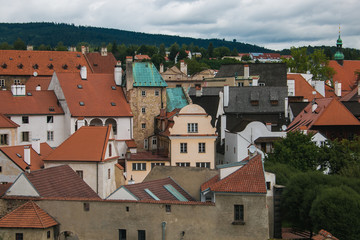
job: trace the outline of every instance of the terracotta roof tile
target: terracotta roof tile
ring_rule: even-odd
[[[336,73],[333,77],[333,82],[335,83],[336,81],[342,83],[342,89],[343,95],[342,93],[343,96],[345,92],[350,92],[355,86],[357,81],[357,77],[355,73],[355,71],[359,71],[360,67],[360,60],[345,60],[343,61],[343,65],[338,64],[338,62],[334,60],[330,60],[332,61],[329,61],[329,66],[333,68],[336,72]]]
[[[44,158],[50,154],[54,149],[49,146],[45,141],[44,143],[40,143],[40,154],[42,158]]]
[[[295,96],[302,96],[309,101],[311,101],[315,98],[322,98],[323,96],[312,87],[301,74],[287,74],[287,80],[294,80],[295,82]],[[317,94],[313,94],[314,91]]]
[[[215,177],[211,179],[207,182],[202,185],[201,189],[204,190],[208,188],[212,191],[217,192],[227,192],[250,193],[259,193],[266,194],[267,190],[266,189],[265,179],[263,166],[261,158],[261,155],[258,155],[250,159],[248,163],[236,171],[225,178],[221,179]]]
[[[8,118],[4,115],[0,113],[0,128],[16,128],[20,126]]]
[[[12,184],[13,183],[4,183],[0,184],[0,196],[1,198],[4,194],[9,188]]]
[[[145,151],[143,152],[139,152],[131,154],[130,160],[149,160],[166,161],[170,161],[170,158],[166,155],[156,152],[149,151]]]
[[[98,162],[105,161],[104,157],[105,155],[107,144],[111,130],[111,125],[107,126],[84,126],[79,129],[66,140],[44,159],[44,161],[77,161]]]
[[[1,151],[19,167],[24,171],[28,165],[24,160],[24,148],[25,146],[29,146],[30,148],[30,170],[37,170],[43,168],[44,164],[41,157],[39,156],[35,150],[31,148],[31,145],[17,145],[19,146],[8,146],[0,147],[0,151]]]
[[[136,148],[137,147],[136,144],[135,140],[131,139],[133,140],[126,140],[125,142],[128,148]]]
[[[40,86],[41,88],[41,90],[47,90],[50,83],[52,77],[50,76],[39,76],[35,77],[33,76],[29,78],[25,85],[27,90],[35,91],[37,86]]]
[[[94,73],[106,73],[110,74],[114,73],[114,68],[117,62],[113,54],[110,52],[107,53],[107,56],[101,56],[101,53],[97,52],[92,52],[94,53],[87,53],[85,56],[87,59],[92,68]]]
[[[63,110],[57,103],[57,99],[53,91],[49,91],[27,91],[33,95],[29,96],[28,95],[22,96],[13,96],[11,91],[0,91],[0,97],[1,101],[0,108],[0,113],[8,115],[19,115],[30,114],[28,115],[37,114],[51,115],[58,114],[64,114]]]
[[[50,51],[35,51],[13,50],[0,50],[0,67],[2,75],[27,75],[32,76],[34,72],[37,72],[39,76],[51,76],[54,71],[59,72],[80,72],[79,66],[88,66],[87,62],[85,58],[82,54],[78,52]],[[17,67],[22,63],[22,68]],[[1,67],[5,64],[6,68]]]
[[[95,116],[118,117],[133,116],[130,107],[125,98],[122,88],[115,85],[114,74],[87,74],[87,80],[81,80],[80,74],[56,73],[60,83],[62,90],[64,94],[72,116],[77,117]],[[80,106],[80,102],[84,102],[84,106]]]
[[[151,60],[151,58],[147,55],[135,55],[134,58],[136,60]]]
[[[40,208],[37,204],[32,201],[29,201],[14,210],[0,219],[0,228],[36,228],[45,229],[60,224],[54,220],[50,215]]]
[[[335,237],[330,233],[322,229],[321,229],[318,234],[318,235],[312,237],[313,240],[330,240],[330,239],[334,240],[338,240],[339,239]]]
[[[30,173],[24,172],[25,175],[34,187],[37,190],[41,197],[54,197],[77,198],[99,198],[97,194],[80,178],[76,172],[71,169],[68,165],[60,165],[62,166],[53,167],[30,172]]]
[[[124,167],[122,166],[118,163],[114,165],[121,170],[124,170]]]

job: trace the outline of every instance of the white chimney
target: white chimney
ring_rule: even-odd
[[[247,79],[249,78],[249,65],[244,65],[244,78]]]
[[[128,182],[128,185],[135,184],[135,179],[134,181],[132,176],[131,174],[131,178]]]
[[[102,47],[101,50],[101,56],[107,56],[107,48],[106,47]]]
[[[123,85],[122,84],[122,74],[121,61],[117,61],[117,64],[115,65],[114,72],[114,76],[115,84],[119,86]]]
[[[87,70],[86,66],[82,66],[80,72],[81,78],[82,80],[86,80],[87,78]]]
[[[229,103],[229,86],[224,86],[224,107],[228,107]]]
[[[316,102],[313,102],[312,107],[312,112],[314,112],[317,108],[318,106]]]
[[[160,67],[159,71],[160,69],[160,73],[163,73],[164,71],[164,66],[161,62]]]
[[[20,84],[22,85],[18,85],[18,90],[17,94],[20,96],[25,96],[26,94],[26,89],[24,84]]]
[[[33,46],[31,45],[27,45],[27,51],[33,51]]]
[[[24,160],[27,165],[31,165],[30,149],[30,147],[28,146],[24,146]]]
[[[41,87],[39,83],[36,88],[36,91],[41,91]]]
[[[266,123],[266,127],[271,133],[272,128],[272,124],[270,123]]]
[[[285,115],[285,119],[286,118],[290,117],[288,115],[288,97],[285,97],[285,102],[284,100],[285,107],[284,105],[285,109],[285,113],[284,111]]]
[[[33,149],[38,153],[36,154],[40,154],[40,139],[32,139],[32,140],[31,144]]]
[[[340,83],[336,81],[335,84],[335,94],[339,97],[341,97],[341,83]]]
[[[185,60],[181,60],[180,63],[180,71],[184,73],[186,76],[187,74],[187,64],[183,61]]]
[[[11,91],[14,97],[15,96],[17,95],[17,85],[11,85]]]

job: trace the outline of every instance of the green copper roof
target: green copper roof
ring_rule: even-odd
[[[334,56],[334,59],[337,60],[344,60],[344,54],[342,52],[338,51],[337,51]]]
[[[178,88],[168,88],[166,89],[167,99],[167,112],[171,112],[172,111],[176,108],[178,108],[180,109],[189,104],[188,103],[188,102],[182,88],[180,87],[176,87]]]
[[[340,38],[340,34],[337,41],[337,45],[342,45],[342,39]]]
[[[133,74],[134,82],[133,86],[138,87],[165,87],[168,85],[167,84],[162,77],[156,68],[152,63],[148,62],[136,62],[132,64],[133,68]]]

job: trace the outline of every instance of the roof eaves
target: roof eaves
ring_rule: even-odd
[[[111,129],[111,125],[109,125],[107,126],[106,135],[106,139],[105,139],[103,148],[101,157],[101,161],[105,161],[105,156],[107,147],[109,140]]]

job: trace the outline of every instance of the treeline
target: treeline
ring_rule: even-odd
[[[289,132],[285,138],[275,143],[273,153],[270,153],[265,160],[265,169],[276,174],[276,183],[286,186],[282,198],[282,209],[283,225],[316,233],[322,228],[330,232],[339,239],[344,239],[353,240],[358,239],[360,232],[360,186],[360,137],[356,137],[352,140],[339,140],[329,141],[320,147],[311,141],[313,135],[305,135],[299,132]]]

